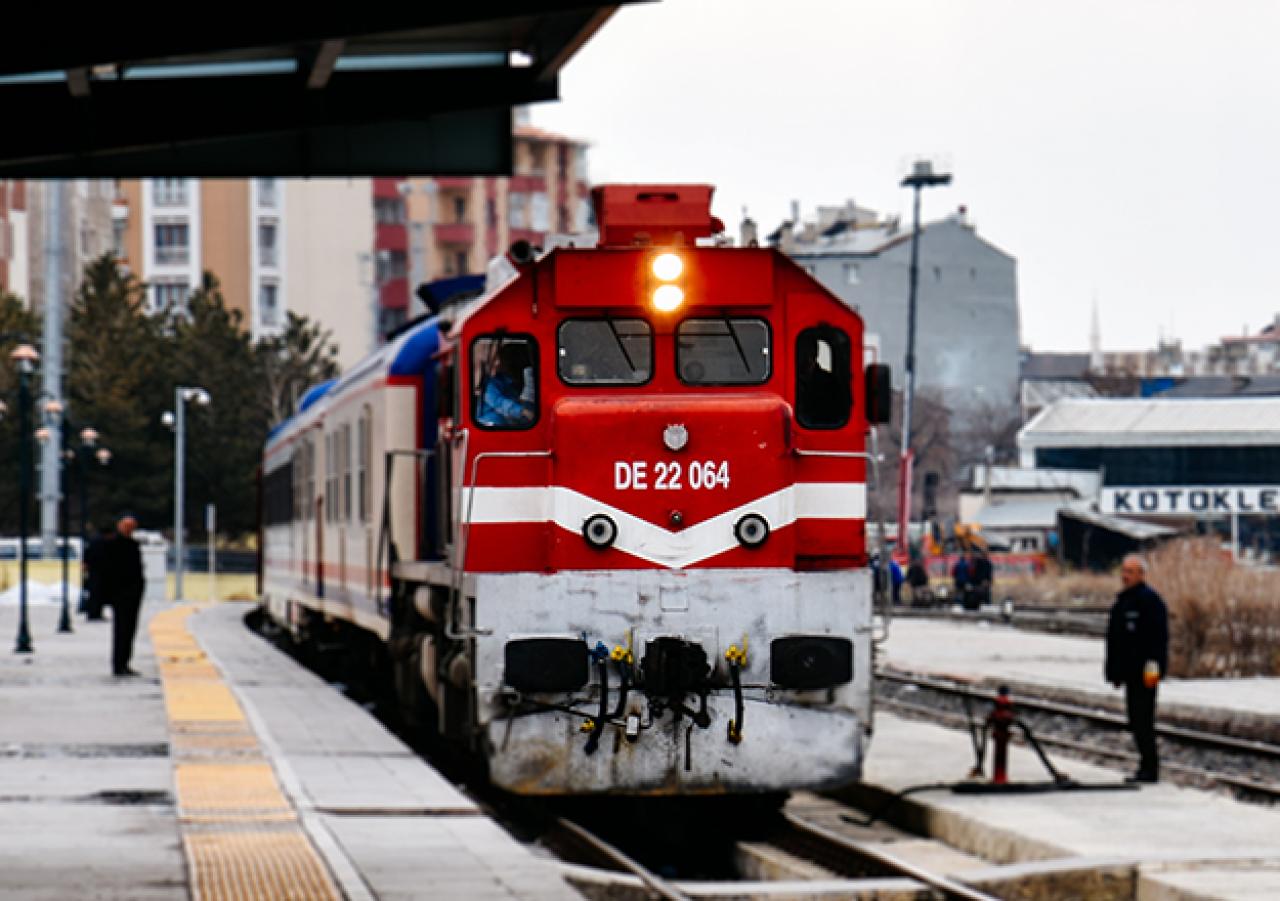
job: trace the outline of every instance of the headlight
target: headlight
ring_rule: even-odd
[[[587,519],[583,524],[582,531],[584,538],[591,547],[598,549],[604,549],[612,546],[617,537],[618,531],[616,523],[608,516],[603,514],[595,514]]]
[[[652,298],[653,307],[662,312],[670,312],[676,310],[684,301],[684,291],[676,285],[664,284],[654,290]]]
[[[734,528],[735,537],[744,546],[748,548],[756,548],[763,544],[768,537],[770,532],[769,526],[765,518],[757,514],[751,513],[740,518]]]
[[[654,258],[651,264],[651,271],[656,278],[665,282],[673,281],[680,276],[683,270],[683,262],[680,256],[674,253],[667,252],[661,254]]]

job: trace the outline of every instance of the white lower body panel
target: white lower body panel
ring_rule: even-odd
[[[577,572],[553,574],[479,574],[475,576],[475,626],[491,633],[474,639],[478,725],[486,730],[491,776],[497,784],[521,793],[706,793],[778,791],[843,784],[858,779],[871,723],[870,576],[864,571],[798,573],[790,570],[714,570]],[[713,669],[709,727],[702,728],[668,710],[651,724],[646,695],[632,688],[625,710],[646,725],[632,743],[615,724],[606,727],[597,750],[588,756],[582,716],[556,711],[528,712],[530,705],[516,703],[521,714],[509,717],[513,693],[503,685],[504,647],[509,640],[534,636],[573,636],[590,646],[630,647],[638,667],[650,639],[669,636],[701,644]],[[795,634],[847,637],[853,644],[853,680],[835,688],[804,692],[784,690],[770,684],[770,641]],[[748,659],[741,673],[745,706],[742,742],[729,742],[727,726],[736,713],[724,652],[731,646],[742,647],[745,639]],[[594,718],[600,701],[594,665],[590,685],[570,695],[541,695],[525,700],[569,706]],[[617,706],[617,665],[610,664],[609,710]],[[689,694],[683,704],[697,710],[698,698]]]

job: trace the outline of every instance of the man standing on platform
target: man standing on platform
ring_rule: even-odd
[[[129,667],[145,584],[140,546],[131,536],[138,525],[133,515],[125,514],[118,520],[116,532],[104,545],[99,560],[99,588],[105,601],[113,607],[112,671],[115,676],[139,675]]]
[[[1129,724],[1140,756],[1138,771],[1127,781],[1149,783],[1158,782],[1158,761],[1155,728],[1155,708],[1158,681],[1167,672],[1168,650],[1168,619],[1166,605],[1157,593],[1145,583],[1146,567],[1142,557],[1130,555],[1123,560],[1121,574],[1123,588],[1110,612],[1106,643],[1105,678],[1116,687],[1124,686]]]

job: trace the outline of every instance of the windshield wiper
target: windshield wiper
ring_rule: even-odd
[[[608,326],[627,365],[633,374],[638,371],[629,353],[626,348],[621,336],[617,329],[615,324],[610,315],[606,312],[603,317]]]
[[[728,329],[738,353],[743,363],[747,375],[752,375],[752,369],[742,344],[737,334],[731,318],[726,314],[722,314],[722,319]]]

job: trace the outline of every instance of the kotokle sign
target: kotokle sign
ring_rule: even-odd
[[[1155,486],[1151,487],[1115,487],[1102,489],[1099,504],[1101,512],[1111,514],[1211,516],[1242,515],[1280,515],[1280,486]]]

